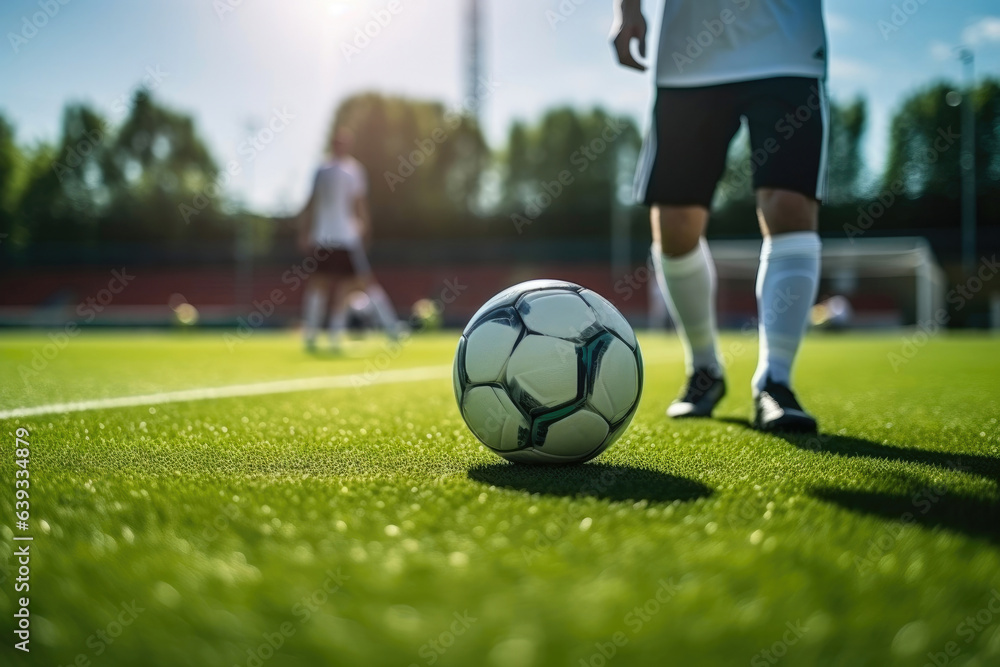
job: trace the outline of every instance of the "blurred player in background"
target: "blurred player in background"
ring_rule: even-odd
[[[316,350],[316,340],[329,306],[329,336],[333,350],[339,349],[348,318],[348,296],[352,291],[361,290],[367,293],[387,334],[394,338],[400,333],[400,326],[391,302],[383,289],[375,280],[364,249],[371,237],[371,224],[367,196],[367,180],[363,166],[350,155],[354,137],[348,129],[339,129],[334,133],[330,148],[330,159],[317,170],[311,196],[299,219],[299,245],[302,252],[317,259],[319,267],[309,278],[304,296],[304,337],[307,350]]]
[[[817,230],[819,202],[825,195],[828,116],[825,81],[827,67],[826,36],[820,0],[665,0],[656,71],[657,94],[650,132],[645,142],[636,174],[637,195],[651,210],[653,249],[658,279],[685,347],[689,384],[667,410],[669,417],[707,417],[725,393],[724,369],[718,353],[715,314],[716,273],[704,236],[715,189],[724,171],[729,143],[745,119],[750,135],[759,226],[764,237],[756,286],[760,341],[759,362],[751,384],[755,405],[754,425],[761,430],[816,432],[816,420],[801,408],[791,388],[791,371],[817,291],[821,245]],[[621,65],[645,71],[631,53],[632,40],[638,41],[639,57],[646,58],[646,27],[639,0],[621,0],[619,24],[613,43]]]

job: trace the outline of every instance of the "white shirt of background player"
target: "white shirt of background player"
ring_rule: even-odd
[[[318,169],[314,181],[312,209],[312,222],[310,240],[316,246],[327,248],[335,247],[356,248],[361,244],[365,222],[358,211],[367,194],[367,177],[361,164],[352,157],[334,157]]]

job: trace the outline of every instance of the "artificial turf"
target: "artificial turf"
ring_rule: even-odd
[[[812,335],[807,340],[796,372],[803,403],[819,417],[823,434],[816,438],[762,435],[748,429],[749,382],[756,356],[755,337],[726,336],[730,392],[711,421],[669,421],[662,412],[683,380],[680,346],[670,335],[641,335],[647,382],[638,415],[621,440],[596,460],[583,466],[535,468],[509,465],[477,443],[457,412],[447,371],[457,334],[416,335],[398,349],[376,340],[355,344],[346,356],[307,356],[292,336],[259,334],[230,350],[218,333],[114,334],[84,332],[33,374],[20,372],[49,341],[44,333],[0,336],[0,410],[58,402],[319,375],[378,374],[413,367],[443,367],[442,379],[3,419],[0,470],[0,613],[11,630],[16,607],[14,548],[14,431],[30,430],[31,653],[14,651],[15,635],[4,632],[3,664],[58,665],[497,665],[850,665],[1000,665],[1000,338],[946,334],[907,344],[902,336]]]

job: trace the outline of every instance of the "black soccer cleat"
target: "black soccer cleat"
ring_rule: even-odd
[[[699,368],[689,377],[687,385],[682,395],[673,401],[667,409],[667,415],[672,418],[695,417],[710,417],[715,406],[725,396],[726,387],[724,378],[716,375],[706,368]]]
[[[788,386],[773,381],[768,377],[765,386],[755,399],[755,415],[753,425],[756,429],[766,432],[817,433],[817,420],[805,411],[798,402],[794,394]]]

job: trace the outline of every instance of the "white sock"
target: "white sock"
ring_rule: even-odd
[[[386,332],[390,334],[395,334],[398,327],[398,320],[396,312],[388,296],[382,287],[376,283],[372,283],[366,290],[366,291],[374,306],[377,314]]]
[[[324,290],[317,288],[312,288],[307,291],[303,299],[304,319],[304,337],[307,343],[314,342],[318,334],[324,314],[326,300],[327,296]]]
[[[722,368],[717,352],[717,333],[715,313],[716,273],[707,242],[702,237],[697,247],[685,255],[670,257],[662,255],[658,246],[653,247],[654,257],[659,256],[660,261],[654,263],[659,284],[672,318],[677,326],[684,346],[687,370],[689,375],[697,368],[707,368],[717,375],[722,375]]]
[[[752,381],[753,394],[757,396],[769,376],[773,381],[791,386],[791,370],[799,345],[807,327],[809,315],[817,294],[820,267],[821,241],[816,232],[793,232],[765,238],[762,245],[756,287],[759,324],[759,362]]]

